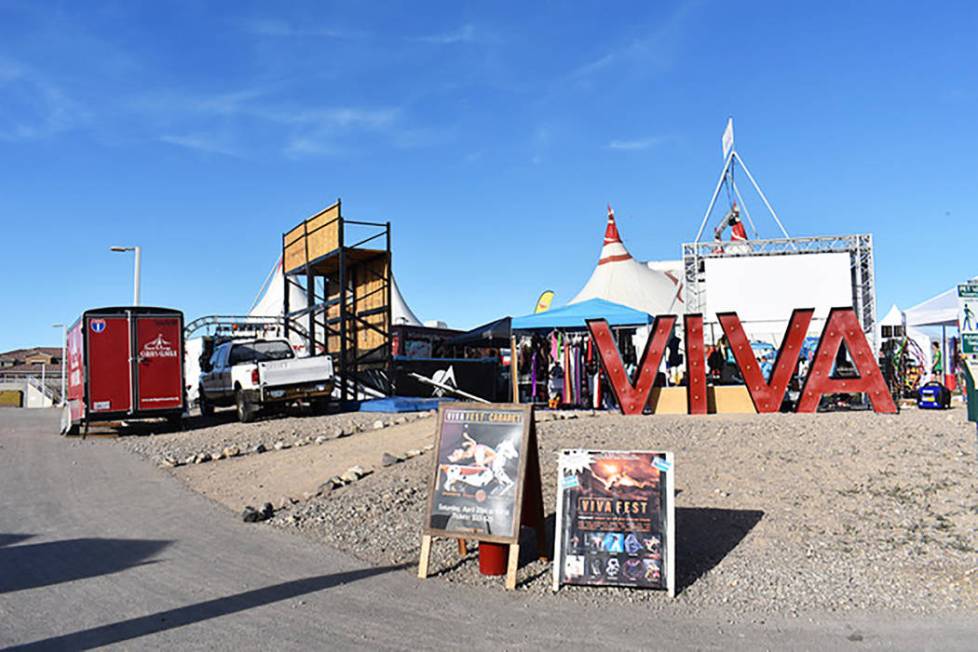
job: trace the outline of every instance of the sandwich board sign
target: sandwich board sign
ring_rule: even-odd
[[[959,306],[958,326],[961,339],[961,353],[968,355],[978,355],[978,283],[972,281],[971,283],[959,284],[957,290]]]
[[[459,551],[464,555],[466,539],[510,545],[506,587],[515,588],[519,548],[520,526],[526,525],[537,530],[538,551],[545,555],[544,519],[538,454],[532,406],[513,404],[452,403],[440,405],[434,454],[434,467],[431,472],[418,577],[427,578],[431,542],[434,537],[454,538],[460,540]]]
[[[576,449],[561,451],[558,474],[555,561],[553,567],[553,588],[556,592],[562,584],[589,586],[617,586],[667,590],[670,596],[675,596],[675,557],[674,470],[672,453],[652,451],[612,451]]]

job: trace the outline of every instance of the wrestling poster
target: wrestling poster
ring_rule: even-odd
[[[598,451],[594,450],[565,450],[561,453],[558,474],[556,549],[553,587],[556,591],[560,585],[615,586],[668,590],[671,596],[675,594],[674,551],[674,483],[672,454],[665,452]]]
[[[426,525],[429,533],[447,535],[466,535],[471,538],[501,542],[516,541],[519,533],[519,507],[522,494],[521,482],[525,464],[524,455],[527,445],[531,414],[529,407],[474,404],[442,405],[439,415],[434,476],[432,481]]]

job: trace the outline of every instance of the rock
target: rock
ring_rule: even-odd
[[[263,444],[259,443],[252,449],[254,454],[260,454],[266,452],[267,448]]]
[[[398,416],[394,421],[395,424],[399,425],[407,423],[407,418],[404,416]]]
[[[236,457],[240,455],[240,449],[236,446],[228,446],[223,449],[223,453],[226,458]]]
[[[333,476],[327,481],[334,489],[340,487],[345,486],[346,482],[339,476]]]
[[[298,502],[292,498],[288,496],[283,496],[279,502],[279,509],[287,509]]]
[[[251,506],[246,506],[242,512],[242,519],[244,522],[251,523],[258,522],[263,519],[261,513],[256,510]]]
[[[404,459],[398,456],[393,455],[386,452],[382,454],[381,463],[382,467],[388,467],[404,461]]]
[[[424,447],[424,450],[428,451],[433,450],[434,446],[433,444],[429,444]]]
[[[346,427],[337,429],[337,437],[339,438],[351,436],[354,432],[352,428]]]
[[[211,455],[208,453],[203,453],[201,454],[197,454],[193,459],[193,464],[198,464],[205,463],[211,461]]]
[[[271,503],[265,502],[262,507],[261,514],[264,520],[270,518],[274,515],[274,508]]]
[[[215,461],[223,459],[224,456],[223,451],[217,451],[211,454],[211,458],[214,462]]]
[[[296,447],[300,447],[305,446],[309,443],[306,439],[299,439],[301,440],[297,440],[294,444]]]
[[[410,459],[418,456],[422,454],[422,451],[418,449],[412,449],[407,451],[404,455],[405,459]]]
[[[187,465],[196,463],[196,460],[197,456],[195,455],[191,455],[184,460],[184,464],[188,464]]]
[[[371,473],[371,471],[363,469],[361,466],[357,465],[349,468],[345,473],[340,476],[340,478],[345,484],[348,483],[354,482]]]
[[[274,447],[275,451],[279,451],[287,449],[291,447],[289,444],[281,440],[275,442]]]
[[[376,430],[382,429],[386,426],[385,425],[384,421],[380,420],[377,420],[373,422],[373,429]]]
[[[318,486],[317,491],[319,496],[327,496],[335,489],[334,483],[330,479]]]
[[[320,436],[316,437],[315,442],[318,445],[322,445],[328,439],[324,436],[320,435]]]
[[[161,460],[160,466],[167,468],[171,468],[179,466],[180,462],[175,458],[171,456],[166,456]]]
[[[308,501],[322,494],[320,490],[310,492],[303,492],[303,500]]]

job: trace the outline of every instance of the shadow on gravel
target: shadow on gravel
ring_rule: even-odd
[[[0,594],[15,591],[53,585],[65,582],[115,573],[139,565],[152,562],[146,560],[170,545],[170,541],[154,540],[82,538],[0,548]],[[0,541],[5,537],[26,535],[0,535]]]
[[[750,531],[764,517],[764,512],[759,510],[738,510],[711,508],[676,508],[676,550],[677,592],[681,593],[714,567],[745,538]]]
[[[295,580],[155,613],[9,648],[13,650],[39,650],[58,649],[81,650],[116,644],[160,632],[244,611],[360,580],[369,577],[407,568],[414,564],[401,564],[393,566],[362,569]]]

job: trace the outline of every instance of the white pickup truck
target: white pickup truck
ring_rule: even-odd
[[[287,340],[248,339],[228,341],[216,346],[209,360],[202,365],[199,384],[199,404],[201,415],[212,415],[215,406],[236,406],[239,420],[243,422],[252,421],[262,407],[281,406],[300,400],[321,403],[329,399],[334,387],[333,363],[329,356],[297,358]]]

